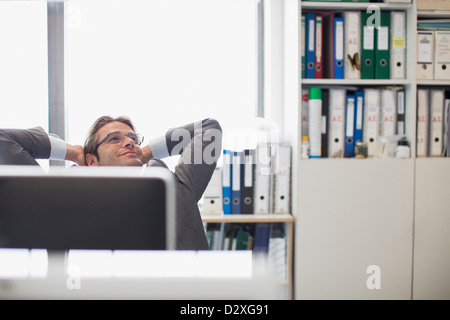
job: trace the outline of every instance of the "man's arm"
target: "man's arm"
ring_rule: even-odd
[[[49,139],[47,133],[40,127],[29,129],[0,129],[0,164],[17,165],[38,165],[35,159],[49,159],[51,148]]]
[[[165,137],[153,140],[149,144],[152,157],[159,159],[169,156],[182,155],[175,169],[175,173],[177,177],[193,194],[196,201],[200,199],[210,180],[218,159],[221,153],[222,141],[222,130],[220,125],[215,119],[206,119],[201,121],[189,124],[181,127],[170,129],[166,132]]]
[[[49,135],[40,127],[29,129],[0,129],[0,164],[19,165],[38,165],[35,159],[68,160],[73,161],[83,166],[84,162],[83,147],[74,145],[67,144],[59,138],[53,135]]]

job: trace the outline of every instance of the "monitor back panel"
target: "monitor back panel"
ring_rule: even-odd
[[[166,236],[166,189],[163,181],[159,179],[64,177],[0,177],[0,247],[17,248],[45,248],[51,250],[85,249],[162,250],[167,249]]]

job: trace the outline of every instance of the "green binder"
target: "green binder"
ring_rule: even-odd
[[[390,79],[390,11],[380,11],[380,25],[375,31],[375,79]]]
[[[361,79],[374,79],[375,77],[375,28],[371,24],[372,20],[368,19],[372,16],[372,13],[361,12]],[[368,21],[370,22],[368,26]]]

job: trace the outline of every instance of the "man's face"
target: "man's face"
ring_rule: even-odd
[[[119,142],[111,142],[107,139],[99,145],[97,150],[99,157],[99,159],[93,156],[90,158],[93,159],[88,161],[88,165],[105,166],[142,166],[143,164],[141,160],[142,154],[142,150],[133,140],[128,137],[129,134],[134,132],[129,126],[121,122],[116,122],[111,122],[101,128],[97,133],[97,141],[100,142],[109,134],[115,132],[122,132],[125,136],[124,140]]]

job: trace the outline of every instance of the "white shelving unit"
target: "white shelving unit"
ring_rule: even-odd
[[[293,223],[295,218],[289,214],[268,214],[264,215],[258,214],[234,214],[226,215],[222,214],[220,215],[203,215],[202,218],[203,222],[208,223],[276,223],[280,222]]]
[[[202,221],[205,223],[286,223],[287,247],[287,283],[283,283],[280,285],[287,287],[288,296],[289,300],[293,298],[293,257],[294,231],[294,218],[292,214],[231,214],[227,215],[222,214],[218,215],[202,215]]]
[[[449,200],[450,180],[450,158],[434,157],[416,158],[415,163],[414,233],[414,249],[412,299],[450,299],[450,279],[447,274],[450,269],[450,204]],[[450,11],[424,10],[417,10],[417,17],[427,19],[433,18],[442,19],[450,19]],[[417,80],[417,86],[433,89],[438,88],[445,88],[450,89],[450,80]]]
[[[415,0],[410,4],[366,3],[344,3],[304,2],[297,0],[285,0],[284,18],[284,113],[285,135],[293,146],[293,214],[295,218],[295,250],[294,255],[295,299],[412,299],[415,285],[423,275],[413,274],[413,265],[421,255],[423,250],[415,245],[415,229],[423,238],[425,230],[415,218],[425,212],[418,212],[417,201],[424,202],[424,188],[419,186],[417,177],[432,169],[435,159],[416,159],[415,153],[416,137],[416,98],[418,85],[433,86],[449,86],[449,81],[416,81],[416,44],[417,16],[443,17],[444,13],[418,13]],[[301,87],[306,86],[375,86],[402,85],[405,90],[405,132],[411,148],[411,159],[300,159],[301,123]],[[406,78],[401,80],[365,80],[301,79],[301,10],[329,10],[336,11],[357,10],[364,11],[371,5],[376,5],[382,10],[400,10],[406,12],[407,22],[407,67]],[[367,269],[372,265],[379,266],[381,289],[371,289],[366,285],[370,275]],[[450,181],[435,181],[435,188],[450,190]],[[450,171],[450,159],[441,158],[440,167]],[[444,206],[446,202],[442,198],[439,206]],[[447,247],[450,242],[447,236]]]
[[[356,85],[355,80],[341,79],[343,80],[333,79],[303,79],[301,83],[304,85],[313,85],[317,86],[334,85]],[[362,86],[368,86],[372,85],[381,86],[386,86],[386,80],[368,79],[361,79],[357,81],[357,85]],[[410,85],[412,82],[407,79],[398,79],[394,80],[389,80],[389,85]]]

